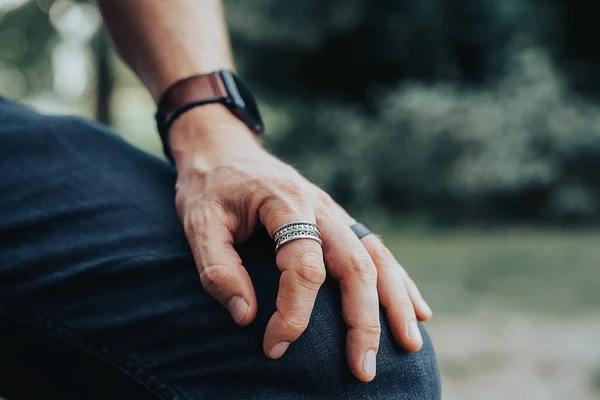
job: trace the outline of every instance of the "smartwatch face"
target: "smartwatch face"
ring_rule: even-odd
[[[222,70],[220,73],[225,86],[230,97],[230,104],[233,108],[232,111],[240,118],[256,133],[262,133],[264,128],[258,107],[251,93],[243,83],[234,74],[227,70]]]

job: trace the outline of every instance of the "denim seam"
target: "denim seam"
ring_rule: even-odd
[[[68,345],[106,362],[131,378],[146,388],[162,400],[181,400],[185,398],[178,390],[167,384],[163,378],[153,372],[130,355],[125,354],[103,343],[83,337],[80,333],[63,322],[55,320],[40,312],[22,312],[18,313],[14,307],[8,307],[0,302],[0,314],[16,321],[21,322]],[[17,314],[35,316],[27,318],[18,317]],[[20,312],[24,310],[19,308]]]

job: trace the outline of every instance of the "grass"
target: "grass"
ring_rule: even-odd
[[[385,243],[408,270],[435,311],[458,312],[495,309],[542,313],[575,313],[597,310],[600,305],[600,231],[573,231],[510,229],[498,231],[483,231],[463,229],[456,231],[422,231],[381,228]]]

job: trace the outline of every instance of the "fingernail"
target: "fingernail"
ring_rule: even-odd
[[[408,327],[408,331],[409,335],[413,340],[417,342],[422,343],[422,337],[416,321],[414,320],[413,320],[409,322]]]
[[[421,299],[421,304],[423,309],[425,313],[431,316],[433,314],[432,311],[432,310],[428,304],[424,299]]]
[[[275,359],[277,359],[281,357],[285,352],[289,346],[291,342],[283,341],[282,341],[273,346],[269,354],[270,358]]]
[[[239,296],[233,296],[228,302],[227,307],[231,314],[235,322],[238,323],[242,320],[245,314],[249,307],[249,306],[243,298]]]
[[[373,377],[375,376],[376,372],[376,356],[375,351],[371,349],[371,350],[367,351],[363,360],[362,366],[363,370],[368,376]]]

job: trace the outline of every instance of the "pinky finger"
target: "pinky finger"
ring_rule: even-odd
[[[429,305],[424,299],[415,283],[407,274],[404,281],[410,298],[413,304],[416,316],[421,321],[427,321],[432,318],[433,313]]]

